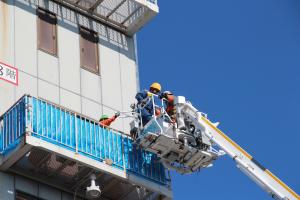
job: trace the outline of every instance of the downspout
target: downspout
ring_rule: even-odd
[[[135,58],[136,74],[136,79],[137,91],[140,91],[140,87],[139,72],[139,66],[138,57],[137,42],[137,35],[136,33],[133,37],[134,43],[135,54]]]

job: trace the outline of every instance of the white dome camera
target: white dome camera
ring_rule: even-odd
[[[97,187],[95,182],[96,178],[95,173],[94,175],[93,173],[90,177],[91,181],[91,186],[89,187],[87,187],[86,192],[87,197],[90,199],[94,199],[100,197],[101,193],[101,191],[98,185]]]

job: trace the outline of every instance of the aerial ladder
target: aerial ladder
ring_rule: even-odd
[[[172,121],[164,109],[164,100],[153,94],[149,98],[147,103],[151,102],[154,110],[160,109],[160,114],[153,113],[152,119],[148,123],[143,126],[141,122],[141,111],[146,105],[140,105],[132,106],[133,110],[136,115],[135,119],[131,124],[131,134],[135,141],[140,147],[157,155],[160,160],[167,169],[174,170],[182,174],[189,174],[198,171],[203,168],[207,168],[212,166],[214,161],[225,154],[229,155],[236,163],[237,167],[260,186],[276,200],[300,200],[299,195],[263,166],[248,153],[236,143],[232,140],[217,127],[219,123],[214,123],[209,120],[207,115],[198,110],[188,101],[182,96],[177,96],[174,103],[177,112],[176,117],[176,122]],[[157,104],[155,99],[159,99]]]

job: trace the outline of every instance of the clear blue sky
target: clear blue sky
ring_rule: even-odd
[[[138,34],[140,77],[141,87],[146,88],[154,81],[161,82],[164,90],[172,90],[175,94],[185,96],[202,111],[208,113],[211,120],[221,122],[220,128],[264,165],[300,194],[300,64],[300,0],[253,0],[249,1],[233,0],[223,0],[171,1],[159,0],[160,14]],[[197,174],[186,176],[172,173],[174,194],[175,200],[200,199],[256,200],[271,199],[268,195],[240,171],[236,168],[234,162],[226,156],[215,162],[214,167],[204,170]]]

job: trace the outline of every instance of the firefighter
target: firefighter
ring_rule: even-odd
[[[116,112],[118,113],[115,113],[115,115],[109,118],[108,115],[105,114],[101,116],[100,120],[99,121],[100,125],[104,127],[109,127],[113,121],[114,122],[120,115],[120,112]]]
[[[138,104],[142,106],[141,112],[142,122],[143,126],[147,124],[151,119],[154,113],[153,108],[153,103],[151,100],[152,94],[154,94],[160,96],[161,89],[161,85],[159,83],[155,82],[150,87],[149,91],[145,90],[137,93],[135,97],[138,102]],[[159,110],[155,110],[155,114],[157,115],[159,114]]]
[[[166,99],[165,100],[166,106],[166,111],[168,115],[169,115],[173,123],[176,123],[176,108],[174,104],[175,97],[172,92],[168,91],[166,91],[162,93],[162,98]]]

